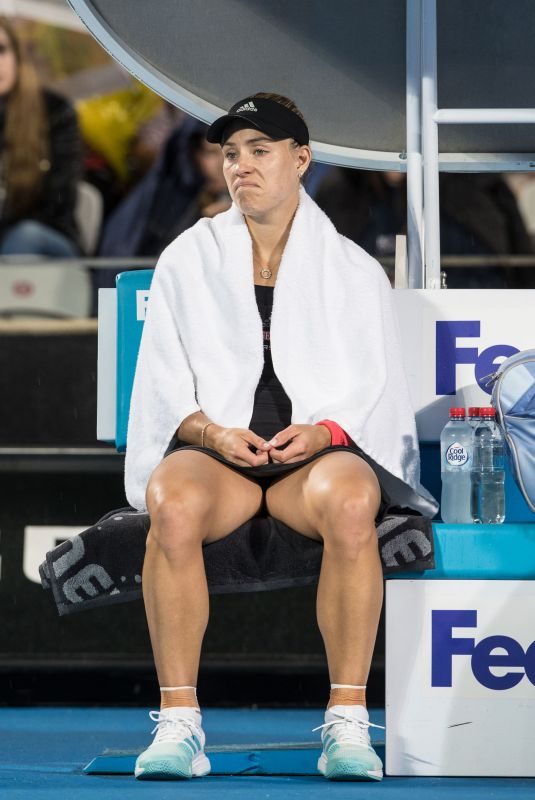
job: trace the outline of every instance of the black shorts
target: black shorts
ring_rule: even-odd
[[[163,458],[179,450],[197,450],[207,454],[230,467],[241,474],[254,479],[262,487],[264,494],[274,478],[292,471],[310,462],[327,453],[339,450],[352,452],[359,456],[371,466],[377,476],[381,490],[381,503],[374,523],[379,524],[393,504],[390,497],[381,484],[374,462],[358,445],[331,445],[318,451],[312,455],[299,461],[285,464],[275,463],[270,463],[258,466],[242,466],[229,461],[217,451],[211,448],[188,444],[179,439],[175,434],[172,438],[164,454]],[[265,513],[265,499],[257,515],[259,516]]]

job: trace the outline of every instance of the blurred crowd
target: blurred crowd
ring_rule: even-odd
[[[210,217],[228,208],[231,202],[223,176],[221,147],[205,140],[206,125],[161,100],[140,85],[73,105],[66,97],[43,86],[8,21],[0,19],[0,256],[25,255],[57,258],[85,255],[157,258],[168,243],[202,217]],[[503,256],[535,253],[535,175],[487,173],[439,174],[442,256]],[[406,174],[398,172],[376,172],[315,164],[308,174],[306,188],[340,231],[377,258],[394,256],[396,235],[407,233]],[[521,288],[535,286],[535,269],[493,264],[447,268],[447,288]],[[114,273],[109,271],[101,274],[98,285],[113,285]]]

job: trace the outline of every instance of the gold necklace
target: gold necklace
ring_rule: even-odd
[[[265,279],[269,279],[271,278],[273,273],[269,265],[262,266],[258,263],[257,265],[260,271],[260,276]],[[258,256],[256,256],[256,260],[258,261]]]
[[[272,271],[269,266],[270,265],[267,265],[263,267],[260,266],[260,274],[262,278],[266,279],[270,279],[272,276]],[[292,224],[296,213],[297,211],[297,206],[292,216],[291,223],[289,224]]]
[[[268,279],[272,277],[272,270],[266,265],[266,266],[261,268],[260,271],[261,278]]]

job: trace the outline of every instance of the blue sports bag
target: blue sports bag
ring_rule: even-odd
[[[487,387],[492,385],[492,405],[496,410],[496,420],[504,435],[509,463],[515,480],[531,510],[535,513],[535,349],[522,351],[506,359],[485,383]]]

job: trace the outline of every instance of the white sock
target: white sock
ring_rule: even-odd
[[[200,716],[201,714],[200,709],[192,706],[170,706],[163,709],[161,713],[168,714],[171,716],[173,716],[179,713],[182,715],[186,715],[190,714],[194,716]]]
[[[200,708],[192,706],[169,706],[162,710],[165,711],[169,711],[179,709],[181,711],[185,709],[200,714]],[[187,686],[165,687],[159,687],[161,692],[172,691],[183,689],[194,689],[195,699],[197,699],[197,694],[195,686]]]
[[[332,683],[330,685],[331,688],[367,688],[366,685],[362,686],[344,684],[340,684]]]
[[[360,715],[365,712],[368,714],[367,707],[359,704],[349,704],[337,703],[326,709],[332,712],[333,708],[337,707],[344,709],[344,711],[349,708],[349,713],[353,712],[354,714],[357,708],[363,710],[358,714]],[[366,685],[362,686],[343,684],[330,683],[331,688],[352,688],[365,689]]]
[[[177,686],[175,687],[159,687],[161,692],[162,691],[172,691],[182,689],[194,689],[196,695],[196,687],[194,686]]]

